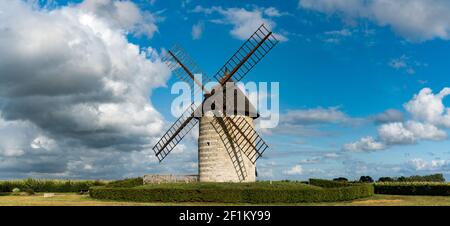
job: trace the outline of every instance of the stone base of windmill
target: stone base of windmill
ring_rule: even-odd
[[[213,123],[214,117],[206,115],[200,118],[199,137],[198,143],[199,147],[199,182],[256,182],[256,177],[255,173],[256,169],[255,165],[250,161],[245,154],[240,151],[239,148],[234,149],[226,148],[227,142],[230,142],[222,133],[215,128]],[[245,116],[238,116],[243,117],[253,126],[253,119]],[[236,164],[237,161],[240,164]]]

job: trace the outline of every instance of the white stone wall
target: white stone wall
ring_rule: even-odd
[[[148,174],[143,176],[143,183],[146,184],[151,184],[170,183],[174,183],[181,182],[188,183],[197,182],[198,180],[198,175],[177,175],[169,174],[165,175],[161,174]]]
[[[230,154],[225,147],[225,145],[211,122],[214,118],[210,116],[205,116],[200,119],[200,131],[198,143],[199,143],[199,178],[200,182],[252,182],[256,181],[255,170],[255,164],[252,163],[244,153],[237,149],[231,155],[240,157],[244,167],[237,167],[238,169],[233,164]],[[238,116],[241,117],[245,117],[248,122],[254,127],[253,120],[252,118],[244,116]],[[238,174],[239,171],[241,175],[245,174],[245,176],[240,178]]]

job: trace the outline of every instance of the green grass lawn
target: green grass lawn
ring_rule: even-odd
[[[149,206],[162,205],[217,205],[250,205],[240,203],[234,204],[212,203],[140,203],[128,202],[106,201],[92,199],[87,195],[80,195],[72,193],[64,193],[56,194],[52,197],[44,197],[42,193],[29,196],[1,195],[0,198],[0,206],[131,206],[136,206],[145,205]],[[372,197],[350,201],[341,202],[319,203],[302,203],[294,204],[292,205],[311,206],[450,206],[450,196],[407,196],[385,195],[376,195]]]

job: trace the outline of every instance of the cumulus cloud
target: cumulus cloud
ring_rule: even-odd
[[[385,144],[382,143],[377,141],[372,137],[368,136],[369,137],[364,137],[362,138],[358,141],[351,143],[345,144],[343,149],[347,151],[356,151],[354,152],[361,151],[373,151],[382,150],[386,148]]]
[[[299,6],[306,9],[313,10],[328,14],[335,14],[343,17],[346,21],[353,20],[360,18],[371,20],[381,26],[390,26],[395,32],[409,40],[414,41],[424,41],[437,38],[446,40],[450,39],[450,16],[448,12],[450,9],[450,2],[443,0],[398,0],[394,1],[384,0],[374,0],[370,1],[362,0],[299,0]]]
[[[290,15],[288,13],[284,12],[280,12],[277,8],[273,7],[268,7],[263,10],[264,14],[270,17],[278,17],[286,15]]]
[[[283,174],[288,175],[302,175],[303,173],[303,169],[301,165],[296,165],[291,168],[287,170],[283,171]]]
[[[192,32],[191,30],[192,37],[195,41],[196,40],[200,39],[203,33],[204,29],[204,22],[201,21],[197,23],[192,26]]]
[[[399,120],[398,122],[392,121],[390,119],[395,118],[398,113],[393,112],[386,114],[388,111],[381,115],[375,116],[374,119],[383,119],[385,122],[378,127],[378,138],[366,137],[356,142],[345,144],[342,149],[356,151],[363,151],[380,150],[392,145],[414,144],[421,140],[430,140],[437,141],[447,139],[447,134],[444,128],[449,128],[450,122],[450,112],[449,108],[446,108],[443,102],[443,98],[450,94],[450,88],[445,88],[437,94],[433,94],[432,90],[428,88],[424,88],[409,101],[404,106],[405,110],[410,113],[412,119],[405,122]],[[380,144],[374,147],[379,147],[383,146],[383,148],[369,148],[372,143]]]
[[[387,110],[371,117],[369,118],[372,120],[377,124],[382,124],[392,122],[399,122],[403,121],[404,117],[403,113],[401,111],[394,109],[389,109]]]
[[[55,140],[52,139],[42,135],[40,135],[33,139],[30,145],[31,148],[36,149],[41,149],[48,150],[50,151],[55,149],[56,144]]]
[[[292,110],[283,115],[282,120],[288,122],[292,123],[309,124],[334,123],[338,123],[347,122],[352,119],[349,117],[337,107],[322,108],[318,108],[299,110]]]
[[[436,125],[441,125],[450,128],[450,108],[444,105],[443,100],[446,96],[450,95],[450,88],[446,87],[436,94],[429,88],[425,88],[421,90],[418,94],[414,95],[413,99],[404,105],[405,109],[411,114],[414,119],[418,120],[422,120],[429,123]]]
[[[353,118],[349,116],[344,112],[339,109],[339,107],[329,107],[327,108],[319,107],[316,108],[304,109],[290,110],[285,113],[281,114],[279,118],[280,120],[277,127],[269,130],[264,130],[265,133],[284,134],[299,136],[327,136],[332,135],[332,132],[325,130],[319,128],[332,125],[355,125],[363,121],[357,118]]]
[[[435,126],[431,124],[416,122],[418,121],[409,121],[405,123],[398,122],[385,124],[380,126],[378,130],[379,135],[381,140],[389,144],[410,144],[415,143],[419,140],[423,139],[428,140],[441,140],[446,138],[447,136],[445,131],[439,129]]]
[[[217,19],[211,20],[215,23],[222,24],[229,24],[233,26],[232,30],[230,32],[231,35],[236,38],[242,40],[247,40],[254,32],[260,25],[264,23],[268,28],[272,30],[276,28],[276,22],[271,18],[276,17],[284,15],[279,12],[276,8],[272,7],[264,9],[265,8],[256,8],[252,10],[248,10],[244,8],[225,8],[214,6],[209,8],[205,8],[199,5],[198,5],[191,11],[197,13],[203,13],[209,15],[215,13],[219,13],[222,17]],[[289,39],[283,35],[278,33],[274,33],[275,37],[280,41],[286,41]]]
[[[158,30],[150,12],[141,11],[136,5],[128,1],[115,1],[105,0],[99,1],[87,0],[81,3],[53,9],[39,9],[21,1],[0,2],[0,65],[0,156],[0,176],[6,177],[8,173],[21,172],[25,177],[33,173],[43,173],[47,176],[84,177],[122,176],[139,163],[125,167],[132,155],[153,155],[150,146],[164,125],[162,117],[147,99],[152,89],[164,85],[169,75],[168,69],[161,63],[157,54],[151,47],[143,48],[128,42],[127,34],[151,36]],[[139,167],[145,167],[146,162],[141,162]],[[142,161],[147,159],[141,156]]]
[[[408,161],[407,164],[417,171],[435,171],[442,172],[442,171],[446,172],[450,170],[450,160],[438,159],[436,159],[429,161],[424,160],[419,158],[415,158]]]
[[[151,38],[158,29],[155,23],[157,18],[152,14],[146,11],[142,11],[133,3],[129,1],[96,0],[86,0],[78,6],[82,11],[87,13],[91,13],[97,16],[105,19],[113,28],[120,29],[131,33],[135,35],[143,35],[147,36]]]

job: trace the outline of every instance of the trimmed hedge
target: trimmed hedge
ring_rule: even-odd
[[[372,196],[374,192],[372,184],[362,184],[351,186],[335,188],[322,188],[298,183],[298,186],[285,186],[277,185],[273,187],[268,184],[261,184],[253,186],[242,186],[236,183],[234,187],[228,185],[224,186],[216,183],[209,183],[211,188],[204,184],[198,183],[199,188],[195,188],[195,182],[184,188],[179,184],[166,184],[163,186],[143,186],[131,188],[93,187],[89,190],[91,198],[101,199],[123,201],[148,202],[210,202],[233,203],[288,203],[311,202],[321,202],[344,201]],[[172,189],[169,185],[175,185]]]
[[[377,194],[403,195],[418,195],[439,196],[450,196],[450,183],[437,183],[415,182],[387,182],[385,183],[376,183],[374,186],[376,195]]]
[[[141,186],[143,185],[143,178],[139,177],[140,178],[132,178],[120,180],[114,181],[111,182],[106,185],[108,187],[121,187],[125,188]]]
[[[327,188],[331,188],[344,187],[351,186],[354,184],[351,184],[345,181],[333,181],[321,179],[309,179],[309,184],[312,185]]]
[[[27,190],[37,192],[77,192],[89,190],[90,186],[100,186],[108,184],[102,181],[74,181],[66,180],[68,181],[60,180],[47,180],[29,179],[24,180],[18,180],[4,181],[0,181],[0,192],[12,192],[13,188],[18,188],[23,191]]]

